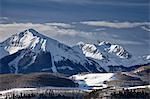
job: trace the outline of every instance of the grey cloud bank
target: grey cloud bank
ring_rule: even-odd
[[[85,22],[81,22],[79,23],[84,24],[92,26],[96,26],[105,27],[116,28],[120,29],[121,28],[132,28],[145,25],[150,26],[150,22],[116,22],[102,21],[87,21]]]

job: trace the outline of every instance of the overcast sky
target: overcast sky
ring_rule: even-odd
[[[94,43],[98,40],[103,41],[111,41],[109,42],[120,44],[126,48],[130,52],[137,56],[141,55],[150,54],[150,18],[150,4],[149,0],[0,0],[0,41],[3,41],[11,35],[29,28],[33,28],[41,33],[57,40],[71,46],[75,45],[77,42],[82,41],[87,42]]]

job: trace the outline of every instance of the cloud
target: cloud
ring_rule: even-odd
[[[58,23],[54,22],[56,23],[44,23],[47,25],[60,27],[65,28],[72,28],[73,26],[69,24],[63,23]]]
[[[7,23],[9,19],[6,17],[0,17],[0,24],[5,23]]]
[[[141,28],[146,31],[150,32],[150,26],[145,27],[147,26],[142,26]]]
[[[134,41],[128,41],[130,40],[126,41],[128,40],[122,40],[118,39],[114,41],[117,42],[115,43],[126,45],[142,45],[143,43],[142,42]]]
[[[36,4],[55,3],[60,3],[64,4],[63,3],[67,4],[71,4],[84,5],[97,4],[104,5],[102,4],[107,5],[115,5],[130,6],[145,6],[146,4],[146,7],[149,3],[149,0],[23,0],[25,1],[21,0],[5,0],[5,2],[8,2],[18,4],[30,4],[28,3],[33,4],[37,3]]]
[[[65,3],[69,3],[84,4],[102,4],[117,5],[148,5],[149,1],[150,0],[49,0],[47,1],[59,2],[63,3],[61,2]]]
[[[103,31],[107,29],[105,28],[98,28],[94,30],[98,31]]]
[[[102,27],[116,28],[118,29],[125,28],[134,28],[135,27],[147,25],[150,26],[150,22],[116,22],[102,21],[86,21],[82,22],[79,23],[83,24],[91,26]]]
[[[8,18],[6,17],[0,17],[0,20],[8,20]]]
[[[82,31],[77,30],[68,28],[68,27],[72,27],[71,25],[63,23],[46,23],[42,24],[30,23],[13,23],[11,24],[0,24],[0,42],[4,41],[6,39],[12,35],[16,33],[21,32],[27,29],[32,28],[33,28],[41,33],[42,33],[47,36],[57,38],[57,36],[76,36],[81,37],[90,38],[92,33],[86,33]],[[64,28],[60,28],[60,26],[62,27],[66,27]]]

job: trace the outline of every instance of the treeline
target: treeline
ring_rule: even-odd
[[[120,99],[127,99],[131,98],[138,99],[149,99],[150,95],[148,92],[142,91],[136,92],[138,91],[132,90],[122,90],[124,91],[115,92],[111,93],[111,99],[117,99],[115,98]]]
[[[62,89],[48,89],[44,90],[30,91],[16,92],[18,91],[12,92],[11,92],[1,95],[5,97],[4,99],[83,99],[83,98],[86,93],[80,90],[64,89],[66,90]]]
[[[83,97],[81,96],[67,96],[59,94],[58,95],[48,94],[28,94],[22,95],[24,94],[18,95],[13,94],[10,98],[10,96],[7,96],[3,99],[83,99]]]
[[[104,99],[102,98],[109,99],[150,99],[150,89],[148,88],[131,89],[118,89],[120,90],[114,89],[105,88],[103,89],[94,90],[87,95],[86,94],[85,99]]]

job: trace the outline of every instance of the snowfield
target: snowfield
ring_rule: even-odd
[[[36,88],[16,88],[8,90],[0,91],[0,94],[4,94],[12,92],[18,92],[29,91],[33,91],[38,89]]]
[[[80,74],[74,75],[70,77],[72,79],[77,83],[80,85],[78,86],[82,88],[83,87],[89,87],[93,89],[97,88],[95,87],[99,88],[103,88],[108,86],[102,82],[106,81],[113,80],[115,79],[114,74],[115,73],[92,73],[90,74]]]
[[[140,86],[130,87],[124,88],[127,89],[136,89],[145,88],[149,88],[150,90],[150,85],[146,85],[144,86]]]

